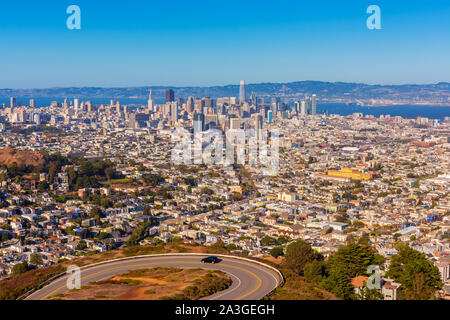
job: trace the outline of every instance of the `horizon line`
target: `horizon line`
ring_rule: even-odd
[[[177,86],[165,85],[149,85],[127,86],[97,86],[93,85],[89,86],[59,86],[45,87],[37,88],[39,87],[29,88],[0,88],[0,91],[5,90],[42,90],[57,89],[80,88],[99,88],[103,89],[126,88],[192,88],[209,88],[220,87],[235,86],[239,87],[239,83],[235,84],[213,85],[208,86],[194,85]],[[357,85],[380,86],[398,86],[419,85],[423,86],[430,85],[446,84],[450,84],[450,82],[444,81],[440,81],[432,83],[410,83],[394,84],[396,83],[388,84],[372,84],[361,82],[333,81],[311,80],[295,80],[297,81],[281,82],[268,82],[246,83],[246,86],[252,85],[271,84],[288,84],[306,82],[314,82],[334,84],[352,84]]]

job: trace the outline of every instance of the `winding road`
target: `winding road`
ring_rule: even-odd
[[[202,299],[207,300],[258,300],[262,298],[279,285],[282,281],[280,274],[274,269],[266,265],[247,259],[241,259],[230,256],[217,255],[222,261],[216,264],[207,264],[201,263],[201,259],[209,255],[178,254],[160,255],[137,257],[127,259],[115,260],[81,268],[81,286],[86,285],[90,282],[94,282],[107,279],[113,276],[124,273],[130,270],[153,267],[199,268],[220,270],[228,274],[232,280],[232,284],[229,288],[208,297]],[[63,293],[68,290],[66,283],[69,275],[63,275],[26,297],[25,300],[44,300],[54,295]]]

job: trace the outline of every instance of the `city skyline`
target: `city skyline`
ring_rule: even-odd
[[[0,229],[0,300],[82,300],[94,305],[95,300],[167,301],[145,307],[175,319],[187,317],[219,318],[256,315],[287,319],[303,300],[433,300],[450,301],[450,40],[450,1],[434,0],[422,3],[398,0],[357,1],[232,0],[222,3],[203,0],[162,2],[153,0],[121,2],[77,0],[73,2],[27,1],[4,3],[0,11]],[[337,302],[329,309],[332,318],[343,304]]]
[[[126,8],[117,3],[76,1],[81,10],[81,30],[67,30],[67,4],[31,3],[22,4],[6,3],[0,15],[0,33],[4,50],[0,53],[2,73],[9,75],[0,79],[0,88],[20,88],[88,86],[113,87],[117,86],[168,85],[172,86],[226,84],[245,79],[248,84],[266,81],[285,82],[306,79],[329,81],[362,82],[370,84],[433,83],[449,80],[450,66],[447,58],[450,44],[445,40],[448,36],[450,6],[448,2],[435,0],[422,4],[399,1],[394,2],[376,1],[381,10],[381,30],[369,30],[366,26],[368,2],[347,1],[339,4],[327,0],[314,4],[305,2],[295,3],[284,1],[276,3],[247,1],[243,4],[235,1],[220,5],[203,2],[166,4],[150,2],[139,2]]]

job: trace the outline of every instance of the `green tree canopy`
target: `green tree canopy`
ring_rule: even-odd
[[[316,252],[308,243],[302,240],[298,240],[288,245],[286,251],[285,258],[285,262],[286,266],[295,272],[299,274],[303,272],[304,267],[307,263],[317,259],[321,259],[321,255]]]
[[[401,298],[405,299],[424,300],[432,298],[435,290],[441,289],[443,285],[440,279],[440,274],[438,269],[431,261],[426,258],[425,254],[413,249],[406,245],[400,244],[398,253],[392,256],[387,276],[402,284],[400,295]]]
[[[31,258],[30,262],[35,265],[41,265],[43,264],[43,260],[41,255],[39,254],[35,254],[31,256]]]
[[[274,258],[278,258],[278,257],[283,255],[284,253],[283,247],[279,246],[275,247],[270,250],[270,255],[274,257]]]

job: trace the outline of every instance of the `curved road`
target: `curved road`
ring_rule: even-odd
[[[86,285],[90,282],[94,282],[107,279],[113,276],[127,272],[129,270],[153,267],[199,268],[220,270],[228,274],[232,280],[232,285],[227,289],[208,297],[202,298],[206,300],[257,300],[263,297],[278,286],[281,281],[279,274],[273,270],[256,263],[227,256],[219,256],[222,261],[216,264],[203,264],[200,260],[208,255],[201,256],[195,255],[178,255],[174,256],[150,256],[117,261],[106,262],[99,265],[81,269],[81,286]],[[69,289],[66,286],[68,275],[64,275],[28,296],[25,300],[43,300],[57,294],[63,293]]]

